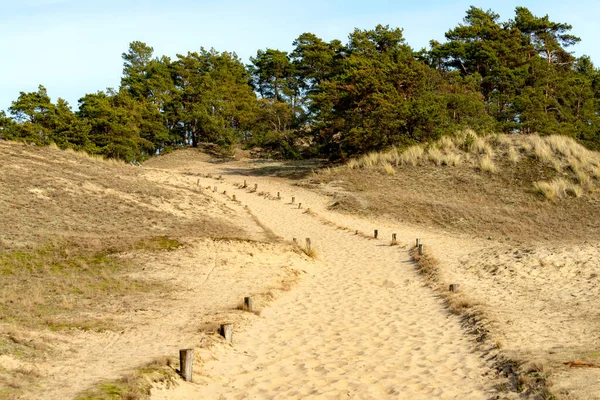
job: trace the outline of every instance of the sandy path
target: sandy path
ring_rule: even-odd
[[[203,372],[209,375],[205,385],[183,384],[174,391],[158,391],[152,395],[154,399],[217,398],[338,398],[475,399],[490,398],[493,393],[490,367],[474,349],[456,317],[449,314],[430,289],[425,288],[416,273],[405,248],[388,246],[385,240],[369,240],[323,224],[316,218],[288,203],[292,195],[306,207],[324,213],[326,199],[310,191],[288,186],[282,181],[268,178],[248,179],[249,183],[259,182],[259,191],[282,192],[283,201],[269,200],[243,189],[235,189],[231,184],[243,181],[244,176],[228,175],[225,182],[219,182],[219,192],[226,190],[249,207],[262,223],[285,239],[310,237],[318,253],[318,267],[313,277],[306,278],[299,287],[264,311],[263,318],[247,331],[236,336],[233,349],[216,349],[218,360],[206,363]],[[364,229],[367,221],[344,218],[344,225]],[[215,198],[228,201],[222,194],[214,194]],[[205,179],[207,185],[218,184]],[[389,237],[386,231],[380,237]]]

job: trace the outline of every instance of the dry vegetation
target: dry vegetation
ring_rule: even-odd
[[[343,211],[390,216],[402,222],[431,225],[453,231],[509,240],[558,240],[600,237],[600,223],[595,217],[598,201],[600,154],[586,149],[568,137],[560,136],[541,137],[534,135],[495,135],[479,136],[471,131],[463,131],[428,145],[415,145],[402,151],[395,148],[385,152],[367,154],[342,166],[319,172],[312,180],[327,184],[338,194],[334,208]]]
[[[579,197],[585,192],[593,192],[598,184],[600,169],[600,155],[586,149],[569,137],[556,135],[543,137],[535,135],[505,135],[501,134],[484,136],[478,136],[473,130],[460,131],[454,136],[444,136],[439,141],[425,145],[416,145],[403,150],[395,148],[385,152],[373,153],[349,161],[345,166],[350,169],[365,169],[380,168],[388,175],[396,175],[396,168],[404,166],[423,166],[430,164],[437,166],[455,166],[472,167],[486,173],[502,173],[504,169],[512,167],[507,160],[512,164],[517,164],[525,158],[536,160],[543,166],[554,170],[558,177],[552,180],[534,182],[533,187],[551,201],[568,196]],[[502,170],[498,164],[502,164]]]
[[[0,347],[0,398],[26,398],[42,388],[41,384],[45,373],[40,367],[39,360],[53,359],[55,363],[66,354],[58,354],[56,350],[81,334],[101,335],[130,328],[129,313],[134,314],[133,303],[141,307],[163,297],[169,286],[146,273],[138,274],[142,268],[140,255],[176,251],[184,240],[204,238],[250,238],[244,227],[252,224],[250,217],[243,223],[226,208],[203,194],[173,180],[171,176],[69,150],[61,151],[52,146],[44,148],[0,141],[0,158],[4,167],[0,170],[0,227]],[[100,385],[82,398],[133,398],[147,389],[146,378],[150,375],[158,379],[155,372],[133,374],[126,379]]]

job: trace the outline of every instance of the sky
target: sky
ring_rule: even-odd
[[[498,13],[503,21],[513,18],[515,6],[526,6],[536,16],[548,15],[552,21],[573,24],[572,32],[583,40],[569,49],[577,56],[587,55],[600,67],[600,48],[594,41],[600,37],[600,26],[596,20],[600,12],[600,3],[596,0],[569,1],[559,0],[514,1],[462,0],[454,1],[430,0],[362,0],[305,0],[301,1],[269,0],[235,0],[215,1],[193,0],[0,0],[0,110],[7,110],[20,92],[36,91],[39,84],[44,85],[53,101],[60,97],[65,98],[74,109],[84,94],[119,86],[123,62],[120,55],[127,51],[129,43],[136,40],[142,41],[153,47],[155,56],[185,54],[189,51],[198,51],[201,47],[236,52],[246,65],[258,49],[271,48],[290,51],[295,38],[305,32],[311,32],[325,40],[339,39],[346,43],[348,34],[355,29],[372,29],[378,24],[403,28],[406,42],[415,49],[427,47],[430,40],[444,41],[444,33],[461,23],[466,11],[471,5]]]

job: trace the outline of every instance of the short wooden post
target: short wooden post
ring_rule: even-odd
[[[280,199],[281,198],[280,193],[281,192],[277,192],[277,198]]]
[[[254,187],[255,192],[256,191],[258,186],[258,184],[255,184]]]
[[[302,203],[299,203],[298,205],[298,209],[301,209],[302,207]]]
[[[395,233],[392,234],[392,239],[391,243],[392,245],[396,245],[397,243],[397,234]]]
[[[295,202],[295,197],[292,197],[292,202],[290,203],[294,204]]]
[[[423,244],[420,243],[418,246],[418,253],[419,255],[423,255]]]
[[[235,194],[233,195],[232,196],[233,201],[236,201],[236,195]]]
[[[200,179],[197,180],[197,185],[200,185]]]
[[[245,310],[251,312],[254,310],[253,307],[253,301],[252,297],[245,297],[244,300],[244,306]]]
[[[376,230],[378,229],[374,230],[374,238],[377,239],[378,237],[378,230]]]
[[[293,238],[293,242],[296,246],[298,244],[297,239],[298,238]]]
[[[305,239],[306,243],[306,247],[309,252],[311,249],[311,239],[309,238],[307,238]]]
[[[355,235],[358,235],[359,233],[359,232],[357,229],[355,232]]]
[[[452,292],[458,292],[460,287],[460,284],[450,284],[449,287],[449,291]]]
[[[416,244],[415,247],[419,247],[420,241],[421,240],[417,238],[416,240]]]
[[[192,372],[194,353],[194,349],[180,349],[180,373],[185,381],[192,382]]]
[[[226,190],[222,193],[225,195],[227,195],[227,191]]]
[[[231,323],[221,324],[219,332],[222,337],[224,337],[227,342],[231,342],[232,340],[233,328],[233,324]]]
[[[243,188],[247,188],[247,182],[245,179],[244,182]]]

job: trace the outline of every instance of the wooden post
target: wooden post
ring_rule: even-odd
[[[301,209],[302,207],[302,203],[299,203],[298,205],[298,209]]]
[[[226,190],[222,193],[225,195],[227,195],[227,191]]]
[[[297,239],[298,238],[293,238],[293,242],[296,246],[298,244]]]
[[[256,191],[258,186],[258,184],[255,184],[254,187],[255,192]]]
[[[306,243],[306,247],[309,252],[311,249],[311,239],[309,238],[307,238],[305,239]]]
[[[245,310],[251,312],[254,310],[253,305],[253,301],[252,297],[245,297],[244,300],[244,306]]]
[[[200,185],[200,179],[197,180],[197,185]]]
[[[292,204],[296,203],[295,202],[295,197],[292,197]]]
[[[378,229],[374,230],[374,239],[377,239],[378,237],[378,230],[376,230]]]
[[[355,235],[358,235],[359,233],[359,232],[357,229],[355,232]]]
[[[185,381],[192,382],[192,372],[194,353],[194,349],[180,349],[180,371],[181,375]]]
[[[396,233],[393,233],[392,235],[392,239],[391,243],[392,245],[396,245],[397,243],[397,237]]]
[[[460,287],[460,284],[450,284],[449,287],[449,291],[452,292],[458,292]]]
[[[247,182],[245,179],[244,182],[243,188],[247,188]]]
[[[231,342],[232,340],[233,328],[233,324],[231,323],[227,323],[221,325],[219,332],[222,337],[224,337],[227,342]]]
[[[236,201],[236,195],[235,194],[233,195],[232,196],[233,201]]]
[[[423,244],[420,243],[418,246],[418,253],[419,255],[423,255]]]
[[[277,198],[280,199],[281,198],[280,193],[281,192],[277,192]]]
[[[421,240],[417,238],[416,241],[416,246],[414,247],[419,247],[420,241]]]

